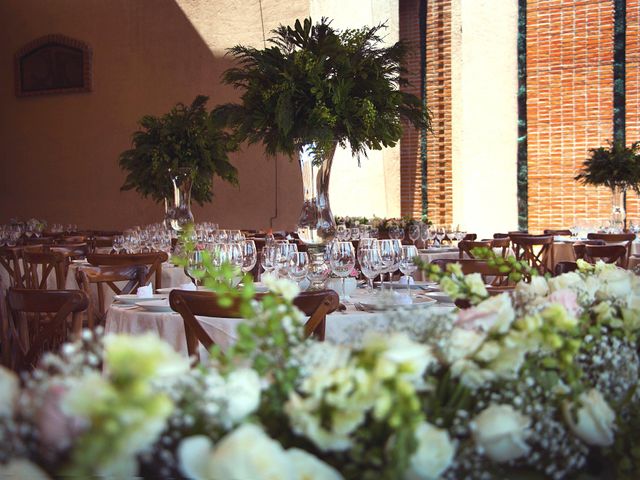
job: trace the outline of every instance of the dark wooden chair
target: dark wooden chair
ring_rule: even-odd
[[[596,261],[600,260],[610,264],[616,264],[622,266],[627,264],[627,248],[623,245],[587,245],[585,248],[585,255],[584,259],[590,263],[596,263]]]
[[[543,230],[544,235],[563,236],[571,236],[572,234],[571,230],[567,229],[547,229]]]
[[[462,272],[466,275],[474,273],[479,273],[482,277],[485,283],[490,283],[492,286],[510,288],[508,285],[508,274],[501,272],[496,268],[489,265],[486,260],[470,259],[436,259],[431,262],[431,264],[438,265],[441,269],[445,270],[448,264],[452,264],[457,263],[461,265]]]
[[[463,240],[458,243],[459,255],[459,259],[467,258],[474,259],[475,257],[471,251],[475,248],[492,248],[492,241],[477,241]]]
[[[475,233],[468,233],[464,236],[463,240],[466,241],[476,241],[477,239],[477,234]]]
[[[67,255],[71,259],[76,260],[85,259],[89,254],[91,250],[90,244],[83,242],[78,243],[68,243],[56,245],[49,247],[49,250],[54,251],[60,252]]]
[[[48,285],[49,277],[55,275],[55,289],[60,290],[65,289],[68,269],[68,256],[61,252],[53,251],[33,251],[26,249],[22,253],[23,266],[23,270],[25,274],[25,288],[32,289],[48,290]]]
[[[85,311],[88,305],[88,298],[83,292],[76,290],[36,290],[11,288],[7,293],[8,320],[6,345],[3,341],[2,349],[9,348],[7,367],[19,372],[30,370],[36,367],[43,354],[50,351],[54,352],[58,350],[62,344],[69,340],[71,334],[79,334],[81,330],[81,322],[79,318],[79,313]],[[72,323],[68,322],[68,316],[72,314]]]
[[[554,275],[556,276],[571,272],[578,270],[577,263],[568,261],[561,261],[556,264],[554,268]]]
[[[10,287],[23,288],[25,283],[25,277],[21,267],[21,262],[23,251],[23,247],[0,247],[0,266],[6,270],[10,280]]]
[[[627,268],[629,256],[631,255],[632,244],[636,237],[635,233],[608,234],[604,233],[589,233],[586,237],[590,240],[604,240],[607,245],[612,244],[620,244],[624,245],[627,251],[626,255],[624,259],[621,263],[622,268]]]
[[[240,318],[240,313],[237,304],[227,307],[221,307],[218,303],[216,294],[211,292],[199,292],[180,290],[172,290],[169,297],[171,308],[180,314],[183,319],[189,356],[198,356],[198,345],[202,344],[208,351],[215,343],[195,317],[200,316],[231,318]],[[339,308],[339,298],[336,292],[332,290],[324,290],[322,291],[301,293],[294,300],[293,304],[309,317],[305,325],[305,337],[314,336],[320,340],[324,340],[326,316]],[[263,295],[257,295],[258,299]]]
[[[572,247],[576,260],[580,259],[585,260],[586,248],[587,245],[600,245],[604,246],[607,243],[603,240],[581,240],[581,241],[573,243]]]
[[[500,249],[500,254],[505,259],[510,252],[511,242],[509,236],[501,238],[495,238],[491,240],[491,249]]]
[[[512,234],[510,237],[515,256],[517,260],[526,262],[532,268],[537,269],[540,274],[553,273],[554,261],[554,253],[553,246],[554,238],[550,235],[538,235],[532,236],[528,235]]]
[[[98,325],[104,325],[108,306],[106,302],[105,294],[107,286],[115,295],[124,294],[130,294],[135,293],[138,287],[147,284],[147,268],[143,265],[112,265],[110,266],[89,266],[79,267],[76,273],[78,284],[82,291],[86,293],[90,300],[87,323],[88,328],[92,329]],[[91,294],[92,285],[96,285],[98,301],[96,305]],[[115,282],[128,282],[122,287],[118,286]]]
[[[92,253],[87,256],[87,262],[92,265],[101,266],[131,266],[142,265],[147,268],[143,285],[147,285],[153,276],[155,275],[154,289],[162,288],[162,263],[168,261],[168,255],[164,252],[152,252],[150,253],[124,254],[117,255]]]

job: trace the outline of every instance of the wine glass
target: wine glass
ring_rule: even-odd
[[[289,278],[293,280],[298,284],[303,280],[307,275],[309,267],[309,257],[307,252],[297,252],[291,254],[289,258],[289,265],[288,274]]]
[[[346,294],[345,278],[350,275],[355,265],[356,259],[353,244],[350,242],[344,241],[346,242],[335,242],[329,252],[330,258],[330,264],[333,271],[337,276],[341,278],[342,290],[342,299],[350,299]]]
[[[402,273],[407,276],[407,293],[411,299],[411,292],[410,283],[412,274],[417,270],[417,266],[415,263],[416,258],[418,258],[418,252],[415,246],[411,245],[412,246],[402,246],[399,264],[399,268]]]
[[[437,227],[435,230],[435,236],[438,241],[439,248],[440,247],[442,247],[442,243],[446,234],[445,228],[443,227]]]
[[[357,227],[352,227],[350,230],[350,236],[351,240],[356,241],[360,239],[360,229]]]
[[[336,237],[338,241],[344,242],[349,240],[351,232],[350,231],[344,224],[343,224],[336,226]]]
[[[265,274],[270,275],[276,268],[276,250],[275,246],[271,245],[267,245],[262,248],[260,257],[261,265],[264,271],[263,275]]]
[[[124,249],[124,242],[125,244],[124,236],[120,235],[117,235],[113,237],[113,249],[117,255],[118,254]]]
[[[246,240],[241,243],[242,255],[242,272],[246,273],[250,272],[255,266],[257,262],[257,253],[255,243],[253,240]]]
[[[368,292],[373,294],[373,279],[381,273],[384,267],[380,251],[377,247],[373,247],[363,248],[359,253],[359,259],[361,271],[367,280]]]
[[[292,254],[297,252],[297,244],[290,243],[286,242],[276,243],[276,267],[278,274],[281,278],[288,276],[287,272],[289,265],[289,259]]]
[[[384,265],[384,268],[380,275],[381,277],[381,290],[383,287],[384,277],[384,273],[389,273],[389,282],[391,282],[392,273],[397,270],[400,259],[401,251],[401,244],[399,240],[395,239],[386,239],[379,241],[380,254]]]
[[[420,237],[421,233],[420,225],[418,224],[412,224],[407,227],[407,233],[409,238],[412,242],[415,247],[416,239],[417,241]]]

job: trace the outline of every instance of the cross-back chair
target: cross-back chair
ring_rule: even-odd
[[[492,248],[492,241],[479,241],[463,240],[458,243],[459,255],[459,259],[468,258],[473,259],[475,258],[472,252],[474,248]]]
[[[606,233],[589,233],[586,237],[590,240],[604,240],[607,245],[612,244],[622,244],[627,249],[626,254],[624,260],[620,264],[623,268],[627,268],[628,264],[629,257],[631,254],[632,244],[636,237],[635,233],[608,234]]]
[[[101,254],[95,253],[87,255],[87,262],[92,265],[101,266],[127,266],[142,265],[147,268],[143,285],[147,285],[155,274],[155,280],[154,285],[156,289],[162,288],[162,263],[168,260],[168,255],[164,252],[152,252],[148,253],[124,254]]]
[[[3,340],[3,357],[7,362],[7,367],[19,372],[33,369],[38,363],[43,354],[50,351],[54,352],[58,350],[63,343],[69,340],[70,334],[79,334],[82,326],[79,314],[87,309],[88,299],[84,292],[76,290],[42,290],[20,289],[10,288],[7,295],[8,318],[7,331],[7,338]],[[68,315],[72,315],[72,323],[68,322]],[[5,348],[9,350],[7,356],[4,352]]]
[[[501,238],[495,238],[491,240],[491,249],[500,249],[500,255],[504,258],[506,258],[510,251],[511,241],[509,237],[505,237]]]
[[[69,259],[67,255],[61,252],[55,251],[34,251],[27,249],[22,252],[23,269],[25,276],[25,287],[31,289],[48,290],[49,278],[53,276],[55,280],[55,289],[62,290],[65,288]]]
[[[198,321],[195,316],[221,317],[228,318],[241,318],[237,303],[227,307],[221,307],[218,303],[217,295],[212,292],[199,292],[180,290],[172,290],[169,297],[171,308],[180,314],[184,323],[188,353],[190,357],[198,355],[198,345],[202,344],[207,351],[214,345],[214,341]],[[322,290],[324,291],[303,292],[294,299],[293,304],[309,317],[305,325],[305,337],[314,336],[320,340],[324,340],[326,316],[339,308],[339,296],[334,290]],[[257,295],[258,299],[263,295]]]
[[[591,245],[599,245],[603,246],[607,243],[603,240],[581,240],[581,241],[573,243],[572,247],[576,260],[580,259],[583,260],[585,259],[586,250],[586,246]]]
[[[565,261],[560,261],[555,265],[554,270],[554,275],[557,276],[578,270],[577,262]]]
[[[90,299],[87,322],[89,328],[93,329],[96,325],[104,325],[108,306],[106,295],[109,291],[116,295],[135,293],[138,287],[146,285],[147,269],[144,265],[113,265],[109,266],[87,266],[79,267],[76,274],[79,287]],[[92,285],[95,285],[97,292],[97,306],[95,300],[95,296],[91,295]],[[117,283],[128,282],[123,286],[117,284]]]
[[[0,247],[0,266],[6,270],[10,280],[10,286],[20,288],[24,287],[24,274],[22,270],[21,263],[23,248],[21,247],[5,247]]]
[[[532,268],[537,269],[540,274],[553,273],[554,259],[554,253],[553,246],[554,238],[550,235],[521,235],[510,235],[513,250],[517,260],[526,262]]]
[[[544,235],[563,236],[571,236],[572,234],[571,230],[567,229],[547,229],[543,230]]]
[[[485,260],[471,259],[434,259],[431,263],[438,266],[442,269],[445,270],[448,264],[453,264],[457,263],[461,265],[462,272],[466,275],[474,273],[479,273],[485,282],[495,287],[503,287],[507,289],[513,288],[509,285],[508,274],[501,271],[495,267],[490,266]]]
[[[79,259],[85,259],[90,252],[91,251],[90,244],[83,242],[78,243],[68,243],[56,245],[49,247],[49,250],[54,251],[60,252],[66,254],[69,258],[74,260]]]
[[[599,260],[612,264],[617,264],[621,266],[626,263],[627,248],[623,245],[587,245],[585,248],[585,255],[584,259],[590,263],[594,263]]]

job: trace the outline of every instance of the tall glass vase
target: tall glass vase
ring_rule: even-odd
[[[612,208],[611,227],[618,231],[623,231],[626,227],[626,218],[625,203],[626,189],[622,187],[614,187],[612,190]]]
[[[167,214],[171,214],[169,221],[172,229],[176,231],[181,231],[186,224],[193,223],[194,219],[191,209],[191,192],[193,177],[193,169],[186,167],[170,172],[174,193],[172,201],[168,201],[166,209]]]
[[[303,204],[297,227],[297,232],[302,242],[310,246],[322,247],[334,238],[336,230],[335,221],[329,203],[329,187],[331,167],[337,144],[335,142],[330,150],[325,153],[324,157],[320,163],[313,155],[314,145],[310,144],[304,147],[299,156],[299,161],[302,173],[303,193]]]

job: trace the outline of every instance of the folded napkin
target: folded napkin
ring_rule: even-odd
[[[415,284],[415,281],[413,277],[405,275],[404,275],[399,279],[399,283],[404,285],[408,284],[411,285]]]
[[[194,291],[198,290],[197,289],[197,286],[192,282],[187,282],[189,283],[180,284],[178,288],[181,290]]]
[[[153,297],[153,289],[151,284],[148,285],[139,287],[137,291],[137,297],[140,298],[149,298]]]

